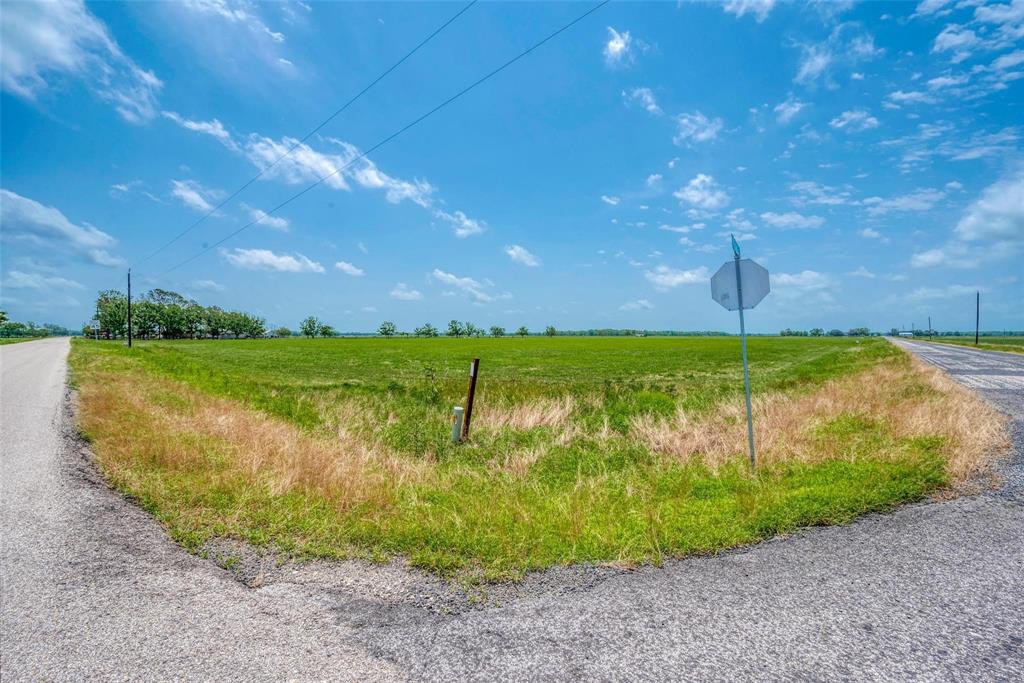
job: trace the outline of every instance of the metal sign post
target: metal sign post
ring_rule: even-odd
[[[711,278],[712,298],[728,310],[739,310],[741,345],[747,417],[749,455],[752,467],[756,467],[756,458],[754,442],[751,399],[744,314],[744,309],[753,309],[770,291],[770,284],[767,270],[753,261],[741,258],[740,247],[733,236],[732,243],[734,258],[732,263],[726,262]]]

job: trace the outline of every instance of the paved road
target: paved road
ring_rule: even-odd
[[[2,596],[2,664],[5,681],[51,678],[331,679],[352,677],[465,680],[574,679],[736,679],[1016,680],[1024,666],[1024,497],[1015,482],[1024,466],[1022,360],[1012,358],[994,374],[992,356],[965,349],[913,348],[968,382],[1005,375],[1007,386],[978,389],[1015,417],[1016,457],[1007,465],[1008,485],[1004,490],[946,502],[909,506],[887,516],[870,516],[850,526],[815,529],[717,557],[683,560],[630,573],[582,568],[535,574],[503,605],[446,616],[393,600],[388,589],[421,580],[355,564],[305,566],[288,572],[261,589],[247,589],[211,564],[176,549],[150,518],[103,487],[66,432],[70,424],[61,406],[66,341],[56,340],[2,347]]]

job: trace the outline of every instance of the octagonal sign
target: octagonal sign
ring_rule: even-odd
[[[743,309],[753,309],[770,292],[769,275],[768,271],[760,265],[749,259],[740,259],[738,263],[742,285],[743,303]],[[712,298],[726,309],[731,311],[739,309],[739,298],[737,289],[736,262],[731,260],[722,265],[711,279]]]

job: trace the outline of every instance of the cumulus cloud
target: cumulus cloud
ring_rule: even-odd
[[[767,224],[780,229],[813,229],[820,228],[824,223],[824,218],[814,215],[805,215],[795,212],[776,213],[774,212],[761,213],[762,220]]]
[[[117,242],[111,235],[88,224],[75,225],[60,210],[4,189],[0,189],[0,222],[3,238],[25,242],[57,252],[69,252],[97,265],[113,267],[123,265],[124,261],[108,252]]]
[[[873,279],[877,276],[865,267],[866,266],[861,265],[856,269],[848,274],[855,277],[860,277],[868,279]]]
[[[849,110],[832,119],[829,124],[832,128],[845,130],[849,132],[859,132],[878,127],[880,121],[865,110]]]
[[[697,112],[680,114],[676,118],[677,132],[673,139],[674,144],[682,146],[691,142],[703,142],[714,140],[724,125],[721,118],[710,119],[698,111]]]
[[[184,129],[208,135],[216,139],[230,149],[237,151],[238,147],[231,135],[219,120],[215,118],[209,121],[198,121],[187,119],[172,111],[165,111],[161,114]]]
[[[434,210],[435,217],[446,222],[452,226],[456,237],[463,238],[484,232],[486,228],[486,223],[480,220],[469,218],[466,214],[461,211],[457,211],[450,213],[440,210]]]
[[[360,277],[364,275],[364,270],[346,261],[339,261],[335,263],[335,268],[350,276],[356,277]]]
[[[210,200],[215,200],[222,196],[222,192],[204,187],[199,182],[192,180],[171,180],[172,187],[171,194],[178,199],[186,206],[199,212],[206,213],[212,211],[214,207]]]
[[[5,3],[0,18],[0,29],[4,38],[0,43],[0,62],[3,66],[0,82],[4,90],[32,102],[67,76],[81,79],[93,93],[113,106],[120,116],[128,122],[138,124],[152,119],[158,109],[157,96],[163,84],[152,71],[144,70],[123,53],[103,22],[90,13],[82,0],[69,0],[65,2],[25,2]]]
[[[635,58],[633,50],[633,40],[629,31],[624,31],[620,32],[609,26],[607,28],[608,38],[603,50],[603,54],[606,65],[610,67],[617,67],[631,64]]]
[[[243,204],[242,206],[248,213],[251,220],[270,228],[276,230],[283,232],[288,232],[290,227],[290,222],[285,218],[268,214],[260,209]]]
[[[742,17],[748,13],[752,15],[758,23],[762,23],[770,13],[774,6],[776,0],[726,0],[722,7],[725,12],[733,14],[738,17]]]
[[[650,282],[659,290],[668,290],[684,284],[696,284],[707,283],[710,277],[708,269],[704,266],[687,270],[674,269],[664,265],[660,265],[651,270],[645,271],[644,276]]]
[[[619,307],[619,310],[626,311],[647,310],[651,310],[655,308],[651,302],[645,299],[638,299],[638,300],[625,303]]]
[[[644,87],[638,87],[628,91],[622,91],[623,98],[629,103],[639,104],[648,112],[655,115],[661,115],[663,112],[657,102],[653,92],[650,88]]]
[[[719,187],[712,176],[701,173],[691,179],[687,185],[682,187],[673,194],[678,199],[697,208],[712,211],[725,207],[730,201],[727,193]]]
[[[235,266],[243,269],[298,273],[305,272],[322,273],[326,271],[321,264],[308,258],[301,254],[280,254],[264,249],[248,249],[236,248],[232,250],[221,249],[220,253],[226,261]]]
[[[405,301],[417,301],[422,299],[422,294],[417,290],[409,288],[405,283],[400,282],[390,291],[390,296],[395,299]]]
[[[857,25],[851,22],[846,22],[835,27],[825,42],[801,45],[802,55],[794,82],[804,85],[813,85],[822,80],[829,87],[836,87],[831,78],[833,71],[841,67],[850,67],[880,55],[883,51],[875,46],[873,37],[869,33],[857,32]]]
[[[784,124],[789,122],[801,111],[808,105],[800,100],[795,98],[791,95],[787,100],[776,105],[773,110],[779,123]]]
[[[939,201],[946,195],[941,190],[927,189],[919,189],[907,194],[884,199],[876,196],[869,197],[861,201],[863,205],[868,206],[867,212],[873,216],[878,216],[893,212],[929,211]]]
[[[56,276],[49,276],[37,273],[28,273],[12,269],[7,275],[3,283],[4,288],[17,289],[84,289],[83,285],[73,280]]]
[[[969,206],[955,228],[954,233],[960,239],[967,242],[983,241],[1024,243],[1024,170],[995,183],[984,190],[979,198]]]
[[[797,206],[803,206],[808,204],[831,205],[829,206],[849,204],[854,202],[848,191],[830,186],[819,184],[813,181],[797,181],[790,184],[790,188],[799,194],[790,200]]]
[[[431,275],[433,279],[445,285],[457,288],[467,294],[477,303],[484,303],[492,301],[496,298],[508,298],[507,296],[497,297],[484,291],[487,285],[481,283],[473,278],[467,277],[461,277],[438,269],[434,269]]]
[[[773,288],[777,287],[783,289],[787,288],[806,291],[814,291],[826,289],[832,287],[834,283],[831,277],[825,274],[815,271],[809,270],[805,270],[798,273],[779,273],[770,275]]]
[[[620,203],[620,198],[616,196],[601,195],[600,200],[608,205],[615,206]]]
[[[540,266],[540,262],[538,258],[522,246],[518,245],[505,246],[505,253],[514,261],[530,267],[536,267]]]
[[[196,280],[191,282],[189,286],[194,290],[214,292],[223,292],[226,288],[221,284],[215,281],[207,279],[203,279],[201,280]]]

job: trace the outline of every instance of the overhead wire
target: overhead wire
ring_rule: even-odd
[[[207,246],[192,256],[179,262],[155,277],[162,277],[197,259],[270,216],[317,187],[327,180],[339,174],[381,147],[398,137],[483,83],[506,69],[578,23],[610,2],[612,0],[603,0],[591,8],[467,86],[415,119],[379,141],[344,164],[278,204],[255,219],[228,234],[219,240]]]

